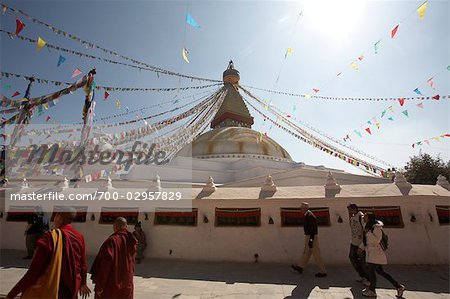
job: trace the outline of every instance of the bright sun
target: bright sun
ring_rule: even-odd
[[[310,27],[326,38],[332,39],[336,41],[341,40],[346,37],[351,33],[358,29],[358,23],[361,21],[364,4],[364,0],[315,0],[302,2],[303,17]]]

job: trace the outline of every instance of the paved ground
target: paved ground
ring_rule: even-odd
[[[195,262],[168,260],[147,260],[141,264],[136,265],[135,284],[135,298],[166,298],[170,299],[197,298],[321,298],[332,299],[365,298],[361,295],[362,285],[354,281],[355,275],[350,266],[342,266],[328,267],[329,277],[318,279],[313,276],[316,270],[315,265],[310,265],[302,275],[291,270],[289,265]],[[408,299],[437,298],[450,298],[449,273],[449,266],[387,266],[385,270],[408,287],[403,296]],[[5,250],[1,252],[0,277],[0,294],[5,295],[25,272],[30,260],[21,260],[25,252]],[[378,298],[395,298],[396,291],[383,278],[379,278]],[[89,267],[93,258],[89,258]]]

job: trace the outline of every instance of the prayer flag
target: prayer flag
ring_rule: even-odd
[[[182,56],[184,60],[188,63],[189,63],[189,61],[187,55],[189,53],[187,49],[184,47],[182,51]]]
[[[109,94],[105,89],[104,96],[104,100],[106,100],[108,98]]]
[[[365,129],[371,136],[371,131],[369,127]]]
[[[66,59],[66,58],[61,55],[60,55],[58,60],[57,67],[58,67],[64,63]]]
[[[3,5],[2,6],[2,14],[4,15],[5,14],[7,10],[7,6]]]
[[[426,10],[427,6],[427,1],[426,1],[420,5],[417,9],[417,12],[419,16],[420,20],[423,20]]]
[[[405,110],[401,112],[407,117],[409,117],[408,112],[408,110]]]
[[[316,94],[317,93],[321,90],[319,89],[317,89],[313,88],[313,90]]]
[[[420,103],[416,105],[417,107],[423,109],[424,108],[423,103]]]
[[[438,94],[434,96],[433,95],[432,99],[437,100],[441,99],[440,98],[440,95]]]
[[[293,48],[289,47],[288,46],[286,53],[285,54],[285,58],[287,58],[287,56],[292,54],[293,52]]]
[[[433,77],[429,79],[428,78],[427,82],[430,86],[430,87],[434,89],[434,79],[433,81],[434,78]]]
[[[423,95],[417,87],[415,90],[414,88],[414,92],[419,95]]]
[[[400,98],[402,99],[399,99],[400,106],[403,106],[405,101],[405,98]]]
[[[16,18],[16,29],[15,34],[18,35],[25,27],[25,25],[20,19]]]
[[[21,94],[20,93],[19,91],[15,91],[13,95],[11,96],[13,97],[15,97]]]
[[[383,118],[387,111],[388,110],[384,110],[383,112],[382,110],[381,118]]]
[[[392,121],[395,120],[391,117],[389,117],[388,120]]]
[[[374,45],[374,50],[375,54],[378,54],[379,47],[381,40],[377,41]]]
[[[395,29],[392,29],[391,34],[391,36],[392,40],[395,36],[397,32],[399,25],[398,25],[393,28]]]
[[[71,78],[75,78],[76,77],[82,73],[81,70],[80,70],[77,68],[76,68],[73,73],[71,77]]]
[[[48,116],[46,118],[46,122],[48,122],[51,118],[52,117]]]
[[[354,61],[353,63],[352,61],[351,66],[355,71],[358,71],[359,69],[356,63]]]
[[[38,37],[37,46],[37,50],[40,51],[46,44],[45,40],[44,40],[40,37]]]
[[[116,105],[119,110],[121,108],[121,104],[119,99],[116,99]]]
[[[190,13],[187,13],[186,18],[186,23],[193,27],[194,28],[199,29],[200,27],[200,26],[194,19]]]
[[[364,55],[362,55],[358,57],[358,60],[362,61],[364,59]]]

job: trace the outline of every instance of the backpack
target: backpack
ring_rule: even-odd
[[[384,252],[385,251],[388,249],[389,242],[388,244],[388,240],[389,241],[387,233],[386,235],[383,229],[381,230],[382,232],[382,237],[380,241],[380,246]]]

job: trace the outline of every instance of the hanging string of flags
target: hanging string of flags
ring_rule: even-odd
[[[415,100],[422,100],[420,101],[429,100],[446,99],[450,99],[450,95],[446,95],[442,96],[441,95],[413,97],[345,97],[325,96],[306,94],[291,93],[287,92],[279,91],[251,86],[247,85],[240,85],[243,87],[267,92],[277,94],[308,99],[332,100],[343,101],[397,101],[401,99],[406,101]]]
[[[331,136],[294,116],[285,112],[280,109],[275,105],[271,103],[267,104],[267,103],[260,99],[261,102],[257,102],[264,106],[264,110],[269,110],[269,106],[274,109],[279,113],[280,113],[285,117],[296,121],[307,128],[320,135],[344,147],[364,156],[368,158],[381,163],[385,165],[390,167],[394,167],[393,165],[385,161],[375,157],[369,154],[364,152],[361,150],[349,145],[348,143],[345,143],[338,139]],[[294,109],[295,112],[295,106]]]
[[[450,134],[446,133],[438,136],[429,138],[424,140],[419,141],[412,144],[412,148],[415,148],[417,146],[422,146],[424,144],[430,145],[431,140],[432,141],[435,141],[440,142],[441,138],[444,139],[446,137],[450,137]]]
[[[190,143],[203,131],[209,126],[204,126],[205,122],[206,124],[210,122],[208,122],[217,111],[223,101],[224,97],[222,97],[222,101],[218,101],[214,107],[214,109],[212,109],[197,123],[192,122],[189,126],[184,129],[177,132],[171,135],[158,138],[151,142],[157,145],[157,150],[164,150],[166,153],[166,159],[171,159],[181,148]],[[107,177],[111,174],[123,169],[125,165],[121,164],[118,164],[109,171],[107,170],[101,170],[87,175],[83,178],[87,183],[98,180],[98,179]]]
[[[136,65],[141,69],[146,69],[157,73],[157,75],[162,74],[186,78],[194,80],[206,81],[215,82],[220,82],[220,80],[216,80],[186,75],[168,70],[154,66],[149,64],[129,57],[112,50],[99,46],[91,42],[82,39],[63,30],[57,28],[49,24],[38,19],[33,17],[22,10],[11,7],[1,3],[2,8],[4,13],[8,10],[16,14],[24,15],[28,20],[30,20],[34,23],[41,25],[51,30],[56,34],[61,35],[81,44],[87,49],[97,49],[115,57],[119,57]]]
[[[172,117],[168,119],[160,121],[151,125],[147,125],[140,128],[113,134],[111,136],[112,145],[118,145],[130,142],[137,140],[154,133],[160,130],[165,127],[188,117],[215,104],[225,91],[222,89],[216,93],[212,95],[200,104],[195,106],[184,112],[178,115]]]
[[[273,124],[289,133],[299,139],[331,155],[345,161],[350,164],[359,168],[369,173],[379,175],[383,177],[387,175],[387,171],[383,168],[358,158],[341,150],[330,144],[316,137],[293,123],[288,119],[284,117],[278,113],[273,109],[269,106],[269,111],[276,116],[278,120],[280,120],[285,123],[299,133],[300,135],[285,127],[281,125],[269,118],[248,101],[249,100],[244,99],[249,105],[264,117],[264,119],[269,119]],[[248,91],[240,86],[238,87],[251,98],[258,102],[261,104],[264,103]]]
[[[78,89],[85,86],[88,82],[88,75],[84,76],[74,83],[65,88],[54,93],[34,98],[28,99],[24,98],[20,100],[16,101],[8,102],[8,99],[2,98],[1,106],[4,107],[8,105],[15,107],[20,107],[27,103],[32,110],[41,105],[47,109],[50,107],[54,107],[59,101],[59,98],[67,94],[75,92]],[[2,128],[6,125],[14,123],[19,113],[14,116],[6,121],[0,122],[0,128]]]
[[[0,32],[8,35],[12,39],[17,38],[23,41],[28,42],[33,44],[37,43],[39,49],[45,46],[49,48],[54,50],[71,54],[77,56],[81,58],[86,58],[105,62],[117,65],[121,65],[129,67],[140,70],[144,70],[154,72],[161,73],[160,71],[156,71],[152,68],[144,66],[139,66],[132,64],[109,59],[93,55],[88,54],[73,50],[62,47],[47,43],[43,44],[40,42],[41,38],[38,40],[23,36],[22,35],[16,36],[11,32],[1,29],[0,28]],[[222,81],[196,77],[179,74],[176,75],[177,76],[194,80],[222,83]],[[175,75],[174,74],[165,73],[171,75]]]
[[[210,100],[209,95],[207,100],[203,100],[205,97],[200,98],[169,110],[164,111],[156,114],[150,115],[143,117],[139,115],[136,115],[136,119],[109,124],[96,125],[96,129],[110,128],[128,125],[142,121],[148,126],[147,120],[161,116],[170,113],[177,111],[202,100],[204,101],[196,105],[200,106]],[[81,127],[73,128],[68,129],[46,129],[36,130],[34,129],[26,131],[25,135],[29,136],[30,135],[34,135],[38,136],[42,135],[59,134],[63,134],[77,132],[83,129]],[[112,115],[111,118],[115,118]]]

